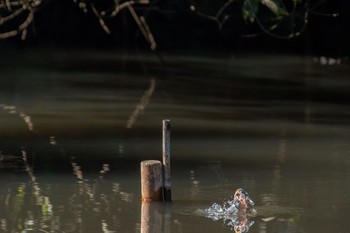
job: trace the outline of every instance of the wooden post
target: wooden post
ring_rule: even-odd
[[[170,120],[163,120],[163,125],[162,130],[163,134],[162,141],[162,152],[163,172],[163,195],[164,201],[171,201],[171,180],[170,159],[170,128],[171,128],[170,124]]]
[[[141,162],[141,191],[142,201],[146,202],[151,201],[161,201],[163,200],[162,195],[162,187],[163,183],[162,170],[162,165],[160,161],[156,160],[147,160]]]

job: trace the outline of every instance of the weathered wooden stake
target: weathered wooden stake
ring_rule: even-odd
[[[162,152],[163,172],[163,195],[164,201],[171,201],[171,180],[170,159],[170,130],[171,126],[170,124],[170,120],[163,120],[163,125],[162,130],[163,134],[162,143]]]
[[[141,192],[142,200],[143,202],[156,201],[161,201],[163,200],[162,189],[163,184],[162,169],[162,164],[160,161],[156,160],[147,160],[141,162]]]

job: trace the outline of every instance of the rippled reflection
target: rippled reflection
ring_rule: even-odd
[[[19,111],[17,107],[12,105],[2,104],[0,102],[0,109],[1,109],[9,113],[10,114],[14,114],[23,120],[24,123],[26,124],[29,131],[34,131],[34,124],[32,120],[31,116],[22,111]]]
[[[56,180],[56,178],[48,183],[44,181],[44,177],[37,178],[32,173],[30,168],[26,168],[30,179],[29,183],[24,176],[21,182],[12,181],[2,184],[0,191],[0,205],[1,211],[0,216],[1,230],[5,232],[25,232],[29,231],[46,232],[115,232],[131,221],[122,222],[129,217],[122,217],[123,213],[130,216],[128,204],[133,201],[132,194],[122,191],[119,183],[106,182],[99,178],[95,180],[88,180],[83,176],[81,171],[77,164],[73,164],[73,168],[77,180],[76,184],[72,183],[70,178]],[[134,223],[130,227],[135,228]]]
[[[139,103],[136,105],[135,109],[132,113],[128,119],[126,126],[128,128],[132,128],[134,124],[135,124],[137,119],[143,112],[146,108],[149,103],[154,91],[155,91],[156,83],[156,81],[153,77],[150,82],[150,86],[145,92],[141,98]]]

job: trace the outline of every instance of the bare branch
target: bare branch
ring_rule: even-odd
[[[152,51],[153,50],[156,49],[157,45],[154,38],[144,17],[142,16],[141,15],[140,20],[142,23],[146,31],[148,40],[151,46]]]
[[[96,16],[98,19],[100,24],[104,31],[108,34],[112,33],[111,32],[101,16],[101,15],[97,10],[93,4],[91,4],[91,7],[93,12]]]
[[[230,17],[228,14],[224,14],[226,15],[223,17],[222,16],[226,9],[233,3],[238,0],[227,0],[219,9],[216,13],[215,16],[207,14],[197,10],[195,6],[193,5],[190,6],[191,11],[192,11],[201,16],[208,19],[216,22],[220,30],[221,30],[226,22]]]
[[[27,29],[27,28],[32,22],[34,18],[34,11],[32,10],[30,10],[27,17],[24,22],[19,25],[17,29],[10,31],[2,33],[0,33],[0,39],[4,39],[15,36]]]
[[[36,9],[41,4],[43,0],[0,0],[0,7],[1,13],[0,18],[0,39],[6,39],[10,37],[16,36],[20,34],[23,41],[26,38],[28,26],[32,23]],[[1,28],[1,27],[5,27],[6,29]],[[10,26],[7,24],[11,24]]]
[[[112,18],[118,15],[118,14],[122,9],[127,8],[137,25],[142,34],[150,45],[150,47],[152,50],[156,49],[157,45],[155,41],[154,37],[146,21],[145,17],[138,15],[135,10],[133,5],[137,3],[138,4],[149,4],[149,0],[127,1],[122,2],[121,4],[119,0],[113,0],[115,6],[111,9],[105,9],[99,12],[94,4],[90,4],[90,8],[95,15],[99,21],[100,25],[107,34],[110,34],[111,32],[105,21],[106,17]],[[86,4],[82,1],[73,0],[74,2],[80,5],[83,3],[84,7],[80,7],[85,11],[87,11]]]
[[[23,13],[26,10],[23,8],[21,8],[15,11],[11,14],[7,16],[3,17],[0,18],[0,26],[7,22],[8,21],[13,19]]]
[[[228,6],[229,6],[235,1],[233,0],[228,0],[218,11],[216,15],[217,18],[221,17],[220,16]]]
[[[110,15],[110,17],[115,17],[120,11],[121,10],[131,4],[133,4],[133,3],[131,0],[130,2],[128,1],[121,4],[118,4],[120,3],[116,0],[115,1],[116,6],[115,8]]]

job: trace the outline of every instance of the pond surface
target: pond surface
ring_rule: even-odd
[[[350,180],[350,67],[345,65],[322,65],[307,57],[279,56],[243,56],[218,58],[179,56],[164,56],[165,65],[155,56],[106,54],[91,52],[55,52],[53,53],[34,53],[1,58],[0,63],[0,232],[203,232],[235,232],[225,222],[204,217],[197,213],[215,203],[221,203],[231,198],[237,188],[244,188],[255,202],[257,212],[249,231],[262,233],[285,232],[348,232]],[[172,119],[172,204],[141,205],[139,165],[142,160],[161,158],[161,123],[162,119]]]

